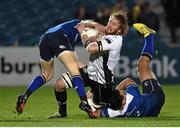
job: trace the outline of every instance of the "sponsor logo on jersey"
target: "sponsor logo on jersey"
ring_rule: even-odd
[[[63,49],[67,48],[63,45],[59,45],[59,48]]]

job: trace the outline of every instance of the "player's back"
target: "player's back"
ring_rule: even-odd
[[[126,107],[123,109],[126,109],[123,116],[133,117],[137,117],[152,116],[157,116],[156,105],[156,99],[154,95],[150,93],[144,94],[140,94],[138,87],[135,85],[131,85],[127,87],[126,92],[126,103],[124,107]]]
[[[156,116],[158,115],[160,110],[157,109],[156,107],[157,107],[155,98],[156,97],[151,94],[145,94],[141,95],[137,86],[132,84],[133,85],[130,85],[126,88],[125,97],[126,102],[122,110],[114,110],[110,108],[103,108],[101,112],[101,115],[104,117],[138,117],[152,116]]]
[[[47,30],[46,33],[46,34],[51,33],[51,34],[60,32],[64,32],[62,33],[64,34],[68,37],[70,42],[72,43],[79,42],[81,40],[80,35],[78,31],[75,27],[79,22],[80,24],[80,20],[78,19],[73,19],[75,20],[71,20],[60,24]]]

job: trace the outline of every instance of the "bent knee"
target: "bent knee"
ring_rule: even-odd
[[[47,81],[51,80],[53,76],[53,72],[45,72],[41,74],[45,77],[46,81]]]
[[[65,90],[66,86],[65,88],[65,84],[63,80],[61,79],[63,78],[60,78],[56,80],[55,83],[55,90],[60,92]]]
[[[127,84],[125,85],[136,84],[135,81],[130,78],[127,78],[123,81]]]

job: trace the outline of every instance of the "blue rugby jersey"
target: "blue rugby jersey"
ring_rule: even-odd
[[[45,32],[48,33],[55,33],[59,31],[59,32],[63,32],[63,34],[69,38],[69,42],[73,45],[74,45],[79,42],[81,41],[80,33],[78,31],[75,27],[77,24],[81,22],[79,19],[73,19],[75,20],[68,21],[60,24],[56,26],[49,29],[47,29],[49,30]]]
[[[126,103],[123,108],[123,110],[114,110],[110,108],[103,108],[101,111],[101,116],[104,117],[136,117],[153,116],[157,115],[156,110],[157,101],[155,95],[151,93],[141,94],[140,93],[138,87],[135,85],[129,85],[126,89],[125,95],[126,97]]]

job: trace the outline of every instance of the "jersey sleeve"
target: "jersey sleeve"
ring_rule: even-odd
[[[135,96],[140,96],[140,92],[137,86],[132,84],[133,85],[129,85],[126,89],[126,93],[128,93]]]
[[[122,44],[122,36],[110,35],[108,36],[103,37],[101,41],[100,40],[102,47],[102,51],[113,50],[117,48],[121,48]]]
[[[102,111],[100,113],[102,118],[107,117],[111,118],[116,117],[123,117],[123,113],[119,110],[114,110],[110,108],[106,107],[100,110]]]

